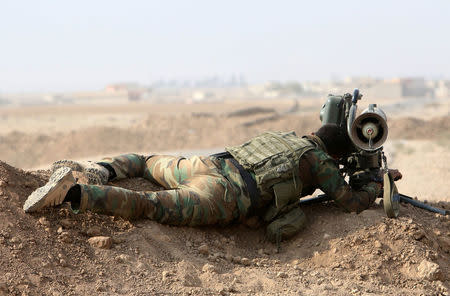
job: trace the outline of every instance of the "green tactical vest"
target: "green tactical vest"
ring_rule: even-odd
[[[275,196],[275,206],[265,214],[265,220],[270,221],[277,216],[279,212],[289,204],[299,199],[302,189],[302,184],[299,178],[299,160],[305,152],[317,147],[306,139],[297,137],[295,132],[266,132],[239,146],[229,147],[224,148],[246,169],[254,172],[256,182],[262,193],[271,192],[272,188]]]

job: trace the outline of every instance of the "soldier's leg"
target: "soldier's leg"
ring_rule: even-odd
[[[121,216],[127,218],[148,218],[163,223],[175,225],[191,225],[228,224],[237,219],[241,216],[237,201],[242,191],[233,186],[227,179],[219,175],[208,175],[204,176],[198,176],[190,179],[176,189],[153,192],[139,192],[111,186],[77,185],[80,191],[81,199],[79,205],[72,204],[73,209],[82,211],[89,210],[100,213]]]
[[[189,178],[195,175],[202,174],[207,174],[211,168],[211,165],[206,165],[203,157],[194,156],[188,159],[180,156],[156,155],[146,157],[135,154],[126,154],[111,158],[106,158],[98,163],[113,170],[114,173],[110,180],[136,177],[143,177],[162,186],[166,189],[171,189],[175,188]]]
[[[194,157],[187,158],[180,156],[154,155],[146,159],[146,166],[143,177],[162,186],[167,189],[173,189],[178,187],[178,186],[194,176],[201,175],[207,175],[211,173],[211,171],[217,171],[217,167],[206,157],[192,156]]]
[[[109,180],[129,178],[142,177],[144,173],[146,166],[146,161],[147,157],[137,154],[131,153],[129,154],[125,154],[114,157],[109,158],[105,158],[98,162],[97,163],[107,168],[110,172]]]

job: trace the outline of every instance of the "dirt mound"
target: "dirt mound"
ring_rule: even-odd
[[[32,215],[25,214],[22,210],[23,202],[36,187],[43,185],[48,178],[48,171],[24,172],[0,161],[0,295],[148,295],[161,294],[222,295],[234,294],[241,295],[350,295],[448,295],[450,280],[450,220],[409,206],[401,206],[401,219],[386,219],[381,206],[376,206],[358,215],[343,212],[332,204],[313,205],[303,207],[309,219],[307,228],[291,240],[281,244],[281,253],[276,253],[276,247],[264,240],[264,228],[253,229],[240,225],[222,228],[216,227],[190,228],[161,225],[147,220],[131,221],[90,213],[74,214],[65,206],[54,208]],[[133,179],[114,184],[132,189],[153,190],[156,186],[142,179]],[[449,203],[441,203],[440,206],[450,208]]]
[[[440,117],[429,120],[424,120],[417,118],[413,117],[409,117],[405,118],[395,119],[389,122],[389,137],[393,139],[437,139],[440,137],[450,138],[450,116],[443,116],[445,117]]]

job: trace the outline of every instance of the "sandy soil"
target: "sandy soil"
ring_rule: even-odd
[[[134,151],[145,153],[156,151],[200,149],[208,151],[239,143],[264,130],[296,130],[298,134],[308,133],[319,127],[318,112],[321,102],[306,100],[300,103],[300,109],[290,115],[278,116],[293,105],[289,100],[260,102],[193,105],[153,105],[137,104],[93,110],[82,106],[38,107],[0,110],[0,156],[0,274],[0,295],[279,295],[449,295],[450,281],[450,221],[448,216],[435,215],[408,205],[401,205],[401,218],[388,220],[380,204],[358,215],[344,212],[330,203],[303,207],[308,217],[308,227],[294,238],[282,244],[280,253],[276,253],[276,246],[264,240],[264,227],[254,228],[254,224],[233,226],[224,228],[212,227],[192,228],[167,226],[144,220],[130,221],[89,213],[75,215],[64,206],[32,215],[25,214],[22,209],[23,202],[32,191],[46,182],[49,176],[48,170],[23,170],[15,167],[28,168],[44,167],[60,158],[85,158]],[[389,117],[390,133],[385,148],[392,166],[403,171],[404,179],[397,184],[401,192],[429,201],[438,206],[450,209],[447,181],[449,176],[448,164],[450,144],[448,102],[444,101],[424,108],[436,116],[425,119],[415,108],[409,109],[402,105],[394,117]],[[156,186],[142,179],[122,180],[113,184],[136,190],[158,190]],[[273,112],[231,117],[230,112],[254,106],[274,109]],[[91,240],[104,242],[103,248]]]

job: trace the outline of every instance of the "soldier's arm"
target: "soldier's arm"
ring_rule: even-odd
[[[368,208],[381,193],[381,185],[375,182],[371,182],[363,186],[357,190],[353,189],[344,179],[340,173],[338,167],[335,163],[332,158],[322,151],[318,150],[313,150],[306,155],[308,161],[311,165],[311,174],[316,183],[316,186],[335,201],[338,205],[348,211],[354,212],[358,213]]]

